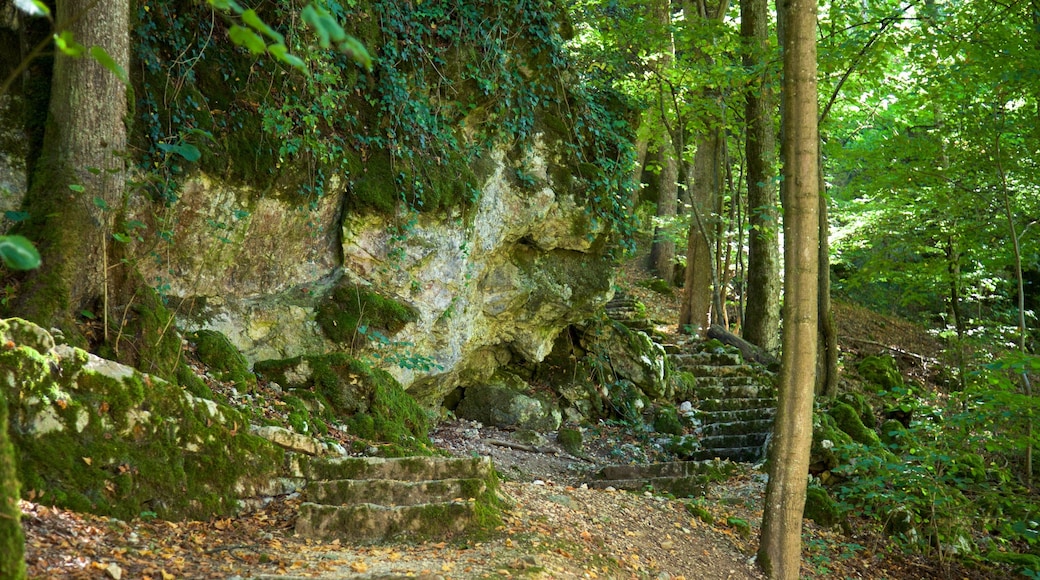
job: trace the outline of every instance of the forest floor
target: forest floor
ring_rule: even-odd
[[[460,420],[440,424],[430,436],[436,445],[456,455],[490,454],[503,480],[502,489],[507,504],[501,527],[480,541],[386,545],[360,547],[295,538],[293,528],[298,498],[277,498],[261,510],[222,520],[173,522],[145,518],[126,522],[22,502],[31,578],[152,579],[195,578],[291,580],[306,578],[551,578],[762,579],[753,561],[761,519],[765,475],[758,467],[746,466],[736,475],[711,487],[706,497],[694,502],[712,517],[696,518],[686,509],[691,501],[638,493],[588,489],[584,484],[599,466],[619,462],[619,449],[630,456],[625,460],[654,460],[639,437],[618,424],[603,424],[585,429],[586,457],[578,459],[565,453],[527,452],[488,443],[509,434]],[[913,580],[924,578],[982,579],[1000,576],[997,572],[905,554],[882,537],[870,523],[852,521],[846,530],[820,528],[807,520],[803,535],[803,578]],[[835,308],[843,352],[857,354],[890,352],[923,377],[940,355],[942,345],[920,327],[839,302]],[[624,289],[645,303],[649,314],[664,331],[675,327],[677,298],[634,287]]]

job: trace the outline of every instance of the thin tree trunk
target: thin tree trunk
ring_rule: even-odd
[[[816,383],[816,392],[823,397],[833,397],[837,396],[839,373],[838,359],[839,351],[830,295],[831,285],[829,262],[829,229],[828,206],[825,182],[823,178],[822,153],[818,161],[819,214],[818,291],[819,324],[818,335],[818,365]]]
[[[778,406],[775,420],[758,561],[764,572],[772,579],[795,579],[799,577],[801,558],[801,533],[812,432],[813,391],[815,379],[818,323],[819,201],[818,159],[819,149],[816,68],[816,2],[807,0],[781,0],[778,10],[786,28],[783,43],[783,78],[782,109],[785,193],[784,197],[785,273],[784,328]]]
[[[759,68],[762,72],[747,89],[745,108],[746,114],[747,202],[750,230],[748,255],[746,311],[744,317],[743,338],[775,355],[780,348],[780,291],[779,218],[777,208],[777,197],[774,177],[775,145],[773,114],[775,105],[770,68],[762,63],[768,58],[768,16],[766,0],[742,0],[741,5],[741,33],[750,47],[744,56],[745,68]]]
[[[668,73],[674,59],[675,49],[671,27],[671,8],[669,0],[655,0],[651,7],[651,16],[660,28],[663,43],[658,49],[659,57],[654,65],[657,73],[658,83],[659,146],[662,168],[658,176],[657,216],[662,226],[656,227],[650,255],[651,268],[655,275],[669,284],[674,284],[675,242],[667,226],[677,215],[679,160],[681,151],[677,151],[672,136],[672,123],[668,122],[671,114],[672,91],[668,79]]]

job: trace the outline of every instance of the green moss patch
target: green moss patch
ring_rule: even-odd
[[[316,320],[327,338],[338,343],[358,347],[373,339],[385,339],[401,330],[405,325],[418,319],[418,314],[413,308],[374,292],[361,285],[346,283],[335,287],[318,306]]]
[[[0,385],[11,404],[11,434],[16,446],[24,492],[44,503],[128,519],[146,512],[169,518],[206,518],[235,511],[239,492],[264,484],[280,470],[284,453],[265,440],[249,435],[247,421],[234,410],[194,397],[175,385],[61,346],[62,358],[17,348],[0,352]]]
[[[804,517],[815,522],[820,525],[826,527],[831,527],[841,521],[841,512],[838,505],[824,488],[813,486],[808,487],[804,512]]]
[[[845,403],[837,403],[831,407],[828,413],[835,421],[836,426],[842,431],[849,435],[855,441],[870,446],[877,446],[880,442],[877,433],[865,426],[856,410],[851,406]]]
[[[859,362],[856,367],[861,377],[869,383],[882,389],[889,390],[904,384],[901,374],[894,358],[890,356],[868,356]]]
[[[256,388],[257,380],[255,374],[249,370],[249,365],[242,353],[233,345],[225,335],[217,331],[209,330],[201,330],[191,334],[190,339],[195,343],[198,357],[211,371],[215,371],[220,380],[233,382],[237,389],[244,392],[250,392]]]
[[[256,372],[291,389],[293,395],[303,399],[309,396],[320,402],[327,402],[335,414],[345,420],[352,434],[362,438],[387,444],[383,449],[384,454],[395,456],[417,453],[428,454],[431,445],[427,436],[430,426],[430,417],[391,375],[342,353],[326,355],[310,356],[256,362],[254,366]],[[311,408],[311,417],[316,416]]]

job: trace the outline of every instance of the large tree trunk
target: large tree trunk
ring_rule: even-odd
[[[769,57],[767,0],[741,0],[741,33],[750,46],[744,57],[744,67],[763,70],[747,89],[746,100],[746,146],[748,191],[747,206],[751,232],[749,238],[746,311],[744,317],[743,335],[745,339],[769,352],[776,354],[780,346],[780,288],[779,221],[774,173],[775,155],[775,142],[773,121],[774,101],[770,68],[761,64]]]
[[[704,335],[709,328],[713,297],[713,289],[717,284],[713,250],[715,198],[717,194],[716,185],[720,181],[717,173],[721,134],[717,129],[709,128],[697,141],[692,173],[691,196],[692,207],[687,245],[687,263],[685,273],[682,303],[680,309],[679,328],[681,332]]]
[[[42,257],[42,266],[23,279],[15,312],[46,327],[59,326],[71,340],[80,336],[75,321],[84,310],[101,318],[106,301],[109,257],[107,251],[115,213],[122,207],[126,176],[124,159],[127,137],[127,89],[114,74],[90,57],[72,58],[59,53],[55,58],[48,119],[41,154],[35,166],[25,207],[31,217],[25,231],[36,243]],[[68,29],[83,46],[101,46],[123,70],[129,69],[129,3],[125,0],[98,2],[90,0],[61,0],[57,3],[56,20],[69,23]]]
[[[769,472],[758,556],[758,561],[764,572],[772,579],[797,579],[801,561],[801,526],[805,500],[812,431],[812,414],[817,348],[819,220],[818,159],[819,153],[815,33],[817,4],[809,0],[780,0],[778,10],[784,23],[782,110],[785,190],[784,195],[785,275],[784,325],[779,398],[769,462]]]
[[[721,105],[708,104],[700,133],[696,136],[693,166],[687,179],[691,210],[687,243],[687,260],[679,322],[679,332],[704,335],[710,326],[713,298],[721,292],[714,256],[717,202],[721,186],[720,163],[722,134],[720,129],[722,122]],[[703,21],[722,21],[729,4],[729,0],[722,0],[716,3],[705,0],[695,2],[688,0],[684,3],[685,19],[690,30],[694,32]],[[703,98],[706,103],[717,103],[719,98],[712,90],[705,90]],[[701,54],[702,58],[711,59],[709,55]]]

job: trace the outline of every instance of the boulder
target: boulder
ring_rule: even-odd
[[[558,429],[562,421],[562,416],[558,408],[547,401],[525,394],[530,389],[523,380],[509,373],[500,372],[487,383],[469,386],[465,389],[465,393],[455,412],[458,417],[478,421],[484,424],[502,427],[516,427],[541,431],[552,431]]]

